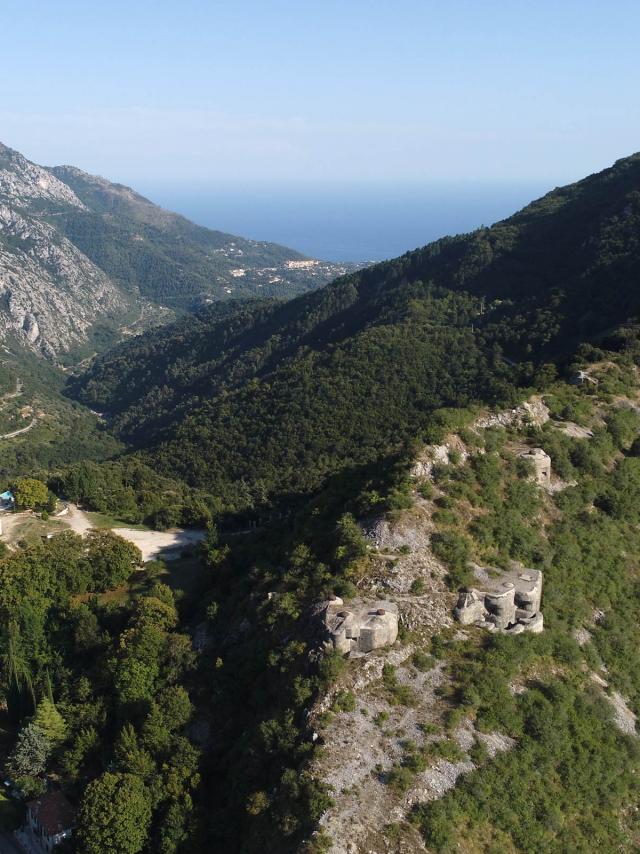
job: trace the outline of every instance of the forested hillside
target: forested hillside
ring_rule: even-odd
[[[640,159],[636,155],[578,184],[558,190],[493,228],[439,242],[287,302],[229,300],[131,340],[92,362],[84,374],[70,378],[56,442],[49,431],[33,448],[8,439],[5,478],[19,497],[19,532],[0,544],[1,759],[16,798],[0,818],[6,830],[21,822],[19,802],[52,789],[63,791],[77,819],[69,847],[80,854],[185,854],[218,851],[240,854],[357,854],[369,851],[479,854],[637,851],[640,687],[638,590],[640,467],[640,354],[638,314]],[[542,572],[542,634],[491,631],[491,625],[455,624],[452,615],[460,586],[488,583],[513,567]],[[385,618],[387,601],[399,614],[396,639],[359,654],[331,652],[324,615],[336,595],[344,606]],[[203,540],[165,560],[144,560],[132,541],[116,535],[122,523],[141,529],[190,525]],[[18,381],[26,367],[7,346],[0,362],[0,417],[17,418]],[[33,367],[35,417],[51,432],[56,422],[44,418],[61,372],[42,373]],[[55,494],[87,516],[81,536],[66,529]],[[549,454],[550,478],[538,483],[527,454],[536,447]],[[162,228],[137,198],[139,227]],[[47,483],[17,478],[27,465]]]
[[[268,302],[200,313],[196,321],[182,322],[135,340],[98,359],[71,389],[84,403],[108,413],[116,435],[145,450],[146,459],[239,507],[315,488],[331,473],[369,462],[424,434],[433,409],[482,401],[509,402],[516,388],[545,381],[544,362],[567,360],[580,342],[600,340],[618,325],[635,319],[640,305],[637,284],[640,273],[640,155],[636,155],[574,185],[556,190],[507,220],[465,236],[443,239],[395,260],[341,278],[323,290],[282,305]]]
[[[259,296],[290,297],[319,286],[353,265],[318,262],[294,266],[305,261],[305,255],[276,244],[251,240],[198,226],[181,216],[162,209],[129,188],[83,172],[73,167],[63,166],[51,170],[57,177],[71,188],[87,209],[83,211],[70,209],[56,221],[57,226],[85,254],[128,292],[138,293],[149,300],[184,309],[211,299],[248,298]]]

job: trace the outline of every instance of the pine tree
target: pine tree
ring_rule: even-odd
[[[47,762],[52,750],[52,745],[50,741],[40,728],[31,723],[22,729],[18,736],[16,744],[8,762],[9,769],[16,777],[37,776],[44,772]]]
[[[34,718],[33,723],[48,739],[54,745],[59,744],[66,738],[67,730],[66,724],[62,716],[51,699],[45,697],[39,702]]]

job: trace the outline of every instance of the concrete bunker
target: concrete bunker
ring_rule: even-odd
[[[533,478],[537,484],[544,486],[549,485],[551,481],[551,460],[548,454],[541,448],[534,448],[533,450],[524,452],[520,454],[520,458],[525,460],[531,463],[533,468]]]
[[[476,625],[490,630],[516,634],[526,631],[537,633],[543,631],[543,616],[540,610],[542,590],[542,574],[539,570],[517,567],[511,570],[502,572],[496,577],[485,582],[482,587],[469,587],[460,593],[454,612],[455,618],[461,623],[467,625]]]
[[[388,601],[362,602],[353,602],[347,608],[339,597],[332,597],[323,608],[324,625],[328,636],[325,645],[343,654],[354,653],[367,653],[394,643],[398,634],[398,609],[396,604]]]

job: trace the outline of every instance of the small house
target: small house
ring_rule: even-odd
[[[52,790],[27,803],[26,822],[21,835],[27,837],[31,850],[49,854],[60,844],[71,835],[75,820],[75,810],[61,790]]]
[[[12,510],[15,505],[15,497],[11,491],[8,490],[0,494],[0,510]]]

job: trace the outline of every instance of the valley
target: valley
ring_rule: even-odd
[[[277,254],[249,270],[252,247],[236,243],[228,276],[240,290],[194,300],[196,275],[159,299],[170,280],[141,280],[122,267],[125,238],[160,253],[162,230],[197,240],[191,226],[124,189],[66,167],[40,173],[24,165],[4,187],[14,200],[30,199],[35,174],[42,203],[60,205],[59,228],[127,299],[127,330],[104,327],[65,367],[32,336],[8,329],[0,367],[0,474],[15,503],[1,515],[0,644],[5,662],[0,750],[6,773],[25,801],[56,787],[78,815],[74,843],[83,854],[108,850],[110,828],[118,826],[138,851],[222,851],[243,854],[408,854],[412,852],[588,852],[595,836],[602,850],[632,852],[639,836],[633,807],[638,797],[639,638],[640,352],[638,313],[640,158],[636,154],[579,183],[558,189],[493,227],[438,241],[394,260],[349,273],[308,292],[235,298],[266,269],[305,276],[322,265]],[[196,234],[210,253],[212,236]],[[126,792],[127,809],[111,807]],[[193,264],[205,263],[190,243]]]

